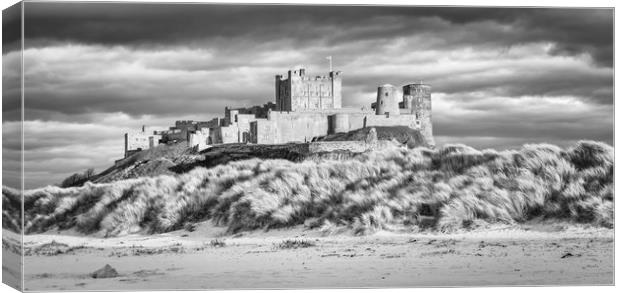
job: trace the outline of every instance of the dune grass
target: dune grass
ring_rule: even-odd
[[[316,158],[299,162],[254,159],[234,162],[208,169],[198,168],[181,175],[138,178],[103,184],[88,183],[81,187],[64,188],[48,187],[25,191],[25,233],[36,233],[55,228],[63,229],[74,228],[84,233],[111,236],[133,233],[158,233],[181,229],[194,222],[208,220],[227,228],[230,233],[246,230],[278,228],[312,222],[315,228],[346,227],[359,234],[382,229],[396,229],[404,227],[448,231],[464,228],[481,221],[491,223],[519,223],[535,218],[557,219],[613,228],[613,148],[600,142],[582,141],[567,150],[548,144],[525,145],[519,150],[502,151],[488,150],[479,151],[465,145],[449,145],[436,150],[421,148],[410,149],[398,147],[368,153],[341,160]],[[4,219],[16,214],[17,191],[3,186]],[[15,229],[14,219],[4,228]]]
[[[295,249],[312,247],[316,246],[315,242],[305,239],[288,239],[283,241],[277,245],[274,244],[274,248],[279,249]]]

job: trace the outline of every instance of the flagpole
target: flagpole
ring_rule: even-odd
[[[332,72],[333,71],[332,66],[332,56],[329,56],[325,58],[329,60],[329,72]]]

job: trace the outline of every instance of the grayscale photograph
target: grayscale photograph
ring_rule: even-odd
[[[614,7],[523,7],[285,4],[15,1],[2,12],[2,282],[20,291],[88,291],[370,288],[614,285]]]

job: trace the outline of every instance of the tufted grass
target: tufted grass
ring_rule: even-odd
[[[315,159],[298,162],[254,159],[233,162],[208,169],[198,168],[182,175],[146,177],[101,184],[88,183],[82,187],[62,188],[50,186],[24,192],[25,233],[40,233],[54,228],[65,229],[73,228],[83,233],[109,237],[131,233],[160,233],[180,229],[199,221],[210,220],[234,233],[244,230],[280,228],[312,222],[312,227],[321,229],[346,228],[357,234],[363,234],[378,230],[407,229],[428,229],[449,232],[478,222],[514,224],[541,217],[613,228],[613,147],[594,141],[581,141],[568,149],[546,144],[525,145],[519,150],[498,151],[492,150],[478,150],[462,145],[449,145],[436,150],[421,148],[410,149],[396,147],[344,159]],[[17,191],[3,186],[3,228],[18,230],[19,198]]]

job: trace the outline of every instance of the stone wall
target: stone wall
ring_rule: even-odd
[[[348,110],[342,112],[333,110],[331,111],[284,112],[270,112],[267,120],[259,119],[254,119],[252,126],[248,128],[250,138],[248,141],[253,143],[274,144],[292,142],[311,142],[313,138],[333,133],[346,132],[366,127],[379,126],[405,126],[415,129],[419,129],[419,122],[415,120],[415,115],[375,115],[371,112],[358,110],[357,112]]]
[[[271,112],[268,119],[274,123],[275,127],[275,134],[273,143],[300,142],[310,142],[314,137],[326,135],[328,132],[328,114],[320,112]]]
[[[309,153],[329,152],[338,151],[363,152],[367,151],[367,150],[371,149],[371,145],[361,141],[331,141],[327,142],[313,142],[309,144]]]
[[[133,153],[137,151],[144,150],[154,147],[158,145],[161,138],[161,135],[152,134],[145,132],[132,132],[130,133],[125,133],[124,140],[124,145],[125,157],[126,157]]]
[[[267,102],[269,103],[264,104],[261,106],[256,106],[241,108],[236,108],[233,110],[237,110],[239,114],[250,114],[256,117],[257,118],[267,118],[269,110],[270,111],[271,111],[275,110],[275,106],[276,104],[272,102]]]
[[[196,126],[196,130],[199,130],[207,128],[213,128],[217,127],[221,125],[221,122],[219,116],[208,121],[201,121],[197,122]]]
[[[175,126],[170,127],[169,130],[157,132],[162,136],[162,141],[166,143],[169,142],[181,141],[185,141],[189,140],[190,133],[192,133],[198,130],[211,128],[219,126],[220,121],[218,117],[209,121],[180,120],[175,122]]]
[[[221,139],[217,140],[224,144],[229,143],[237,143],[240,141],[239,138],[239,130],[237,126],[236,125],[233,125],[229,126],[223,126],[218,128],[220,132],[219,138]]]
[[[371,142],[359,141],[323,141],[319,142],[312,142],[308,144],[308,153],[332,152],[337,151],[348,151],[356,153],[360,153],[372,150],[385,148],[392,143],[389,141],[375,141]]]
[[[257,119],[254,115],[250,114],[237,114],[237,115],[236,119],[233,125],[236,125],[238,129],[239,135],[239,142],[245,143],[250,142],[250,123],[257,120]]]
[[[210,129],[209,133],[209,137],[207,139],[208,144],[209,142],[213,144],[220,144],[221,142],[221,127],[218,127]]]
[[[164,143],[171,142],[179,141],[183,141],[187,140],[188,136],[188,134],[187,129],[183,130],[179,129],[173,129],[171,130],[165,131],[161,133],[162,139]]]
[[[419,123],[417,123],[414,115],[397,115],[395,116],[388,114],[384,115],[370,115],[365,117],[366,121],[364,127],[381,126],[407,126],[413,129],[419,129]]]
[[[403,105],[406,111],[415,116],[415,120],[419,121],[418,125],[422,134],[430,145],[435,145],[434,141],[432,127],[432,115],[431,86],[420,82],[418,83],[410,84],[403,86]]]
[[[414,115],[409,114],[399,115],[383,114],[385,115],[376,115],[372,113],[362,112],[352,113],[335,114],[329,118],[332,119],[333,131],[330,131],[329,134],[335,133],[346,132],[359,129],[366,127],[379,126],[406,126],[415,129],[419,129],[419,124],[416,120]]]
[[[226,109],[226,114],[222,126],[210,129],[213,131],[219,131],[219,135],[215,135],[212,141],[216,143],[246,143],[251,142],[251,137],[250,124],[258,119],[255,114],[240,114],[238,109]]]
[[[257,118],[252,114],[239,114],[237,110],[228,110],[224,126],[204,127],[194,131],[189,131],[188,124],[182,124],[180,129],[173,129],[165,132],[163,141],[175,141],[192,140],[192,133],[204,130],[204,134],[197,134],[194,139],[202,139],[206,145],[216,144],[239,143],[278,144],[293,142],[311,142],[314,138],[330,134],[350,131],[373,126],[405,126],[415,129],[420,129],[420,121],[415,119],[415,114],[390,115],[392,114],[375,115],[372,111],[352,108],[344,108],[340,109],[328,109],[320,111],[310,111],[290,112],[270,111],[266,119]],[[201,124],[205,126],[212,126],[216,124],[217,120]],[[195,141],[190,141],[190,145],[195,145]]]
[[[250,142],[257,144],[273,144],[277,139],[276,135],[277,131],[275,122],[265,119],[258,119],[250,123]]]
[[[209,142],[210,132],[208,128],[205,128],[192,133],[190,133],[188,141],[188,147],[197,147],[197,151],[201,151],[205,149],[210,146]]]

